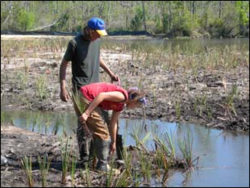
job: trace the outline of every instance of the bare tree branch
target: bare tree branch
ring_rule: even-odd
[[[13,6],[11,6],[7,17],[3,23],[2,26],[4,26],[6,24],[10,17],[12,10]]]
[[[51,23],[47,25],[43,26],[30,30],[31,31],[37,31],[45,29],[50,27],[54,25],[62,19],[63,19],[63,17],[71,11],[74,10],[81,8],[83,8],[83,6],[78,6],[76,7],[75,7],[68,9],[57,19]]]

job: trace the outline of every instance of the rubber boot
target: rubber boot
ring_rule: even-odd
[[[110,142],[108,139],[107,141],[99,139],[100,138],[95,138],[94,140],[94,144],[96,155],[96,156],[98,160],[96,167],[96,170],[106,172],[108,171],[108,163],[107,159],[108,160],[110,146]]]
[[[116,144],[116,148],[117,160],[116,158],[117,167],[120,168],[124,167],[125,163],[124,160],[123,145],[122,135],[118,134],[117,133]]]
[[[83,168],[85,168],[87,164],[89,167],[90,160],[92,159],[93,153],[93,147],[92,138],[85,135],[83,130],[82,129],[78,129],[77,134],[78,143],[80,156],[80,161]]]
[[[123,156],[124,156],[123,151],[123,144],[122,135],[117,134],[116,143],[116,147],[117,159],[119,160],[123,160],[124,159]]]

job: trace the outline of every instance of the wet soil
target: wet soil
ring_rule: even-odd
[[[122,177],[124,173],[128,173],[124,167],[125,166],[119,166],[118,163],[112,163],[114,168],[111,176],[109,173],[99,172],[90,167],[88,172],[84,169],[80,162],[76,160],[76,166],[74,176],[71,176],[71,172],[72,156],[79,158],[78,151],[77,142],[74,137],[69,138],[69,142],[70,153],[68,159],[68,168],[69,170],[64,181],[62,183],[62,147],[65,147],[66,141],[66,137],[61,140],[56,136],[52,135],[45,135],[32,132],[12,126],[14,125],[5,124],[1,126],[1,161],[3,156],[7,160],[6,164],[1,162],[1,187],[26,187],[29,185],[27,176],[25,173],[24,167],[21,162],[26,157],[31,158],[32,178],[32,186],[37,187],[41,187],[42,185],[41,167],[38,161],[38,157],[46,157],[46,166],[49,162],[49,171],[45,178],[46,178],[46,187],[87,187],[90,185],[96,187],[108,186],[109,185],[118,186],[118,179]],[[125,148],[132,156],[130,164],[132,168],[131,173],[135,173],[136,170],[139,175],[141,172],[141,167],[138,161],[138,153],[143,154],[151,164],[152,169],[159,169],[151,172],[151,174],[157,177],[157,173],[163,174],[163,170],[157,168],[155,152],[147,151],[139,147],[129,146]],[[173,169],[184,169],[184,163],[179,159],[171,163],[169,175],[173,173]],[[131,178],[126,178],[126,180],[122,185],[132,186],[137,183]],[[151,180],[147,179],[143,180],[143,175],[141,180],[139,177],[140,185],[147,183]],[[112,176],[111,185],[107,180]]]
[[[131,111],[125,111],[121,114],[123,118],[137,118],[158,119],[169,122],[193,123],[213,128],[243,132],[249,132],[249,66],[238,66],[228,72],[222,69],[212,70],[198,69],[195,77],[192,71],[181,68],[173,70],[164,70],[159,66],[150,69],[142,65],[140,61],[133,61],[131,55],[123,52],[119,49],[115,50],[102,50],[102,54],[103,58],[108,65],[121,79],[122,86],[127,87],[131,87],[140,85],[147,94],[148,104],[143,110],[139,109]],[[30,51],[25,52],[26,59],[18,57],[13,58],[1,56],[1,110],[28,110],[53,111],[57,112],[64,111],[74,111],[71,102],[62,102],[59,97],[60,91],[58,75],[60,64],[64,51],[52,52],[45,51],[35,58],[28,58]],[[42,156],[46,153],[52,157],[51,169],[47,179],[48,186],[86,186],[86,172],[83,171],[79,163],[77,166],[74,185],[72,183],[70,175],[67,178],[66,184],[61,184],[61,164],[60,143],[57,137],[33,133],[8,125],[1,125],[1,155],[5,157],[9,160],[9,164],[1,166],[1,186],[20,187],[27,186],[27,183],[24,172],[21,168],[20,161],[24,156],[32,156],[33,171],[33,175],[35,186],[41,186],[41,179],[37,157],[38,155]],[[107,184],[105,176],[91,170],[92,186],[102,186]],[[230,98],[230,94],[236,84],[237,88],[237,97]],[[67,83],[70,83],[71,70],[70,65],[67,70]],[[103,81],[110,81],[102,70],[101,75]],[[77,146],[74,146],[74,153],[77,157]],[[183,76],[184,72],[189,78]],[[133,185],[132,180],[129,186]],[[231,103],[227,102],[232,99]],[[45,86],[41,85],[45,82]]]
[[[164,121],[171,122],[193,123],[220,129],[242,131],[249,131],[249,63],[238,62],[238,66],[224,71],[224,68],[218,66],[216,70],[197,69],[195,76],[192,70],[180,68],[165,70],[158,64],[155,66],[149,66],[145,65],[139,60],[132,60],[131,53],[122,52],[120,48],[115,50],[102,50],[102,56],[107,65],[120,77],[122,86],[126,88],[137,86],[139,85],[147,94],[148,104],[144,110],[139,109],[131,111],[124,111],[121,116],[125,118],[137,118],[160,119]],[[15,57],[1,57],[1,109],[6,110],[16,110],[20,109],[48,111],[74,111],[70,100],[66,103],[61,101],[59,97],[60,92],[59,79],[58,79],[60,63],[65,51],[48,52],[45,48],[36,58],[29,58],[33,52],[29,50],[23,53],[27,58]],[[70,64],[67,70],[67,78],[68,88],[70,88],[71,69]],[[110,82],[108,76],[101,70],[102,81]],[[242,56],[239,54],[239,61]],[[236,93],[233,93],[235,87]]]
[[[1,164],[1,186],[6,187],[24,187],[28,186],[27,176],[26,176],[20,161],[26,156],[32,158],[32,176],[34,184],[34,187],[39,187],[42,185],[40,169],[38,161],[38,156],[48,156],[51,162],[50,165],[50,169],[49,173],[46,177],[46,183],[48,187],[73,186],[83,186],[87,184],[85,171],[81,174],[83,168],[78,162],[76,167],[75,180],[72,185],[72,179],[69,172],[67,175],[65,183],[61,183],[62,179],[62,166],[61,149],[62,143],[67,143],[59,140],[56,136],[39,134],[18,128],[11,125],[2,125],[1,130],[1,156],[5,156],[8,160],[8,164],[4,165]],[[93,180],[92,185],[100,186],[104,181],[101,174],[93,171],[90,171]],[[77,147],[75,144],[76,142],[72,141],[73,144],[71,148],[71,156],[77,156]]]

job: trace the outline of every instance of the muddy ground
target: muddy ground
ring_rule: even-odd
[[[120,49],[113,50],[102,50],[102,57],[109,66],[120,78],[123,86],[131,87],[140,85],[147,94],[147,98],[149,102],[145,109],[139,109],[131,111],[125,111],[121,114],[123,118],[137,118],[158,119],[169,122],[193,123],[212,128],[241,132],[249,132],[249,66],[238,66],[228,71],[224,71],[223,68],[210,71],[203,69],[199,69],[195,77],[192,71],[181,68],[173,70],[163,70],[159,65],[152,68],[144,68],[140,61],[133,61],[130,53],[125,53]],[[71,102],[62,102],[59,97],[60,91],[58,76],[61,59],[65,51],[53,52],[54,53],[44,50],[35,58],[28,58],[32,51],[24,51],[26,58],[16,57],[1,57],[1,110],[30,110],[53,111],[57,112],[64,111],[74,111]],[[20,159],[25,156],[33,156],[35,168],[33,172],[35,182],[35,186],[41,186],[40,179],[39,170],[36,157],[40,154],[49,153],[54,159],[50,175],[48,177],[48,184],[51,186],[73,186],[69,176],[66,185],[60,184],[61,170],[57,165],[61,160],[58,153],[58,141],[56,137],[48,136],[32,133],[17,129],[10,125],[1,126],[1,155],[10,159],[10,164],[6,166],[1,166],[1,186],[9,186],[14,187],[27,185],[25,178],[24,173],[20,168]],[[103,176],[93,171],[91,171],[93,179],[92,185],[96,186],[100,186],[104,184]],[[79,167],[76,174],[76,186],[82,186],[87,185],[85,181],[81,176]],[[229,95],[236,83],[237,87],[237,97],[233,98],[233,106],[229,106],[228,100],[230,100]],[[67,68],[67,77],[68,83],[70,83],[71,67]],[[103,81],[110,81],[102,70],[101,75]],[[184,72],[189,77],[183,77]],[[45,83],[44,88],[42,83]]]
[[[123,148],[132,155],[131,160],[127,163],[123,165],[116,162],[112,163],[111,158],[109,163],[113,168],[112,175],[109,173],[98,172],[93,168],[91,166],[87,172],[78,160],[76,164],[74,176],[71,175],[72,156],[79,158],[77,142],[74,137],[68,137],[69,144],[68,171],[64,182],[62,179],[62,147],[65,147],[66,139],[60,140],[57,136],[40,134],[15,127],[12,125],[6,124],[1,126],[1,187],[29,187],[28,179],[21,161],[26,157],[31,158],[32,174],[32,187],[41,187],[42,183],[41,168],[37,158],[47,156],[46,162],[46,166],[49,162],[49,172],[46,176],[46,187],[90,187],[88,186],[99,187],[107,186],[110,187],[122,187],[150,185],[150,181],[151,175],[157,178],[164,174],[164,169],[158,169],[155,152],[145,150],[143,147],[127,146]],[[170,168],[168,174],[163,178],[162,183],[164,186],[165,181],[172,175],[175,170],[185,170],[183,159],[177,159],[170,164],[170,160],[167,158],[169,167]],[[138,161],[138,153],[143,154],[144,156],[150,164],[152,170],[150,172],[150,178],[143,175],[140,164]],[[3,163],[2,158],[4,156],[7,162]],[[131,170],[127,171],[127,165],[130,165]],[[137,180],[132,179],[136,176]],[[128,177],[127,173],[131,174]],[[114,154],[114,160],[116,157]],[[112,177],[110,181],[108,180]],[[119,180],[123,178],[124,180]]]
[[[133,87],[138,85],[146,92],[149,103],[144,110],[123,111],[122,117],[129,118],[139,118],[144,117],[150,119],[159,119],[170,122],[188,122],[210,127],[229,130],[244,131],[249,131],[249,63],[249,59],[244,59],[246,55],[239,52],[231,52],[237,53],[236,58],[238,66],[225,71],[224,67],[219,66],[212,70],[207,70],[203,68],[199,68],[194,76],[194,71],[181,68],[164,70],[160,64],[152,65],[144,65],[141,60],[135,60],[130,53],[124,52],[119,48],[112,50],[101,50],[102,57],[111,70],[117,74],[121,80],[121,85],[126,88]],[[64,111],[73,110],[71,102],[66,103],[61,101],[59,97],[60,92],[59,79],[58,79],[60,63],[66,49],[51,52],[50,49],[44,48],[39,51],[28,49],[19,55],[15,55],[14,48],[10,53],[4,57],[1,56],[1,96],[2,102],[1,109],[8,110],[21,110]],[[67,70],[67,78],[68,88],[70,88],[71,69],[70,64]],[[109,81],[107,75],[101,70],[102,81]],[[181,61],[186,58],[180,54],[177,60]],[[237,94],[230,96],[233,91],[235,85]],[[27,39],[28,36],[25,38],[18,39],[21,41]],[[6,39],[12,40],[10,37]],[[34,53],[38,54],[34,57]],[[230,99],[233,102],[229,103]]]

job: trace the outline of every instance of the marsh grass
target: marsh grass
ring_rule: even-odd
[[[109,161],[110,166],[109,164],[110,170],[109,168],[108,174],[106,186],[109,187],[116,187],[115,184],[115,179],[116,179],[114,175],[114,168],[115,170],[114,163],[114,157],[112,157],[110,163]]]
[[[128,179],[128,177],[126,173],[125,172],[124,170],[119,177],[118,179],[117,177],[115,184],[114,183],[115,186],[113,187],[128,187],[129,186],[129,182],[127,181]]]
[[[167,158],[171,155],[171,153],[169,149],[163,140],[158,137],[155,134],[154,136],[154,140],[156,152],[156,161],[158,165],[159,168],[165,168],[163,169],[168,170],[168,162]]]
[[[76,166],[77,162],[77,158],[73,155],[71,157],[71,183],[73,188],[74,186],[75,180]]]
[[[21,160],[21,166],[25,174],[28,186],[30,187],[34,187],[34,181],[32,175],[32,157],[28,157],[26,156],[22,159]]]
[[[149,182],[150,182],[151,176],[151,168],[152,164],[149,160],[149,157],[146,155],[145,155],[144,151],[138,151],[139,161],[140,161],[141,171],[144,181]]]
[[[82,93],[81,95],[80,91],[73,92],[71,95],[68,90],[68,94],[69,93],[71,97],[70,97],[73,103],[73,104],[77,109],[79,116],[83,113],[84,113],[84,112],[86,108],[85,104],[84,104],[81,99],[82,97]]]
[[[195,101],[193,105],[195,112],[201,117],[203,117],[203,114],[205,111],[210,119],[212,117],[212,113],[211,109],[208,105],[207,101],[207,97],[204,93],[203,96],[200,96],[196,97]]]
[[[230,110],[233,111],[234,115],[237,116],[237,113],[234,106],[234,99],[238,97],[238,92],[237,85],[233,85],[232,88],[231,92],[226,96],[225,103],[225,108],[226,112],[230,114]]]
[[[38,156],[38,161],[40,169],[40,171],[42,182],[42,187],[46,187],[46,179],[49,172],[49,170],[52,158],[48,158],[48,155],[44,155],[42,160],[40,156]]]
[[[87,164],[85,168],[85,172],[82,170],[80,171],[82,179],[85,180],[86,180],[87,187],[93,187],[92,182],[92,180],[89,168],[88,169],[88,165]]]
[[[32,126],[32,131],[34,131],[36,126],[40,124],[42,123],[40,123],[41,121],[41,114],[40,113],[36,113],[33,117]]]
[[[185,167],[186,169],[190,169],[190,168],[192,169],[194,165],[193,166],[194,162],[198,159],[197,157],[194,161],[193,158],[193,138],[189,130],[187,133],[187,134],[182,136],[182,139],[178,139],[178,145],[181,152],[183,156],[184,160]]]
[[[22,71],[18,71],[16,77],[17,82],[17,86],[22,89],[25,89],[27,87],[28,79],[27,73],[26,73]]]
[[[52,132],[54,135],[58,135],[57,134],[60,128],[63,123],[62,117],[59,117],[57,116],[54,128],[53,128]]]
[[[125,169],[124,171],[126,172],[127,176],[131,177],[131,173],[133,165],[132,160],[133,157],[132,157],[131,153],[126,150],[124,150],[123,154],[124,154],[123,158],[124,158],[125,165]]]
[[[240,65],[249,66],[249,53],[246,52],[246,47],[237,45],[231,45],[224,48],[214,47],[205,47],[204,49],[195,47],[191,48],[188,45],[184,46],[168,44],[169,45],[162,44],[157,46],[140,43],[114,44],[108,42],[108,39],[102,46],[103,49],[108,50],[117,51],[118,48],[120,52],[130,53],[132,57],[132,62],[139,62],[141,67],[145,69],[153,69],[157,66],[163,67],[163,70],[172,70],[176,72],[178,68],[182,67],[193,70],[195,75],[200,68],[203,68],[211,70],[215,70],[219,67],[228,70],[236,67]],[[14,56],[17,57],[23,56],[24,57],[39,57],[37,52],[41,52],[45,51],[49,52],[53,52],[52,59],[57,59],[57,54],[65,50],[68,40],[72,37],[66,37],[62,38],[40,39],[31,40],[33,41],[28,40],[17,41],[11,40],[1,40],[1,56],[7,59],[9,63],[13,57],[12,55],[15,50]],[[30,69],[27,65],[26,70]]]
[[[28,62],[27,63],[27,58],[25,58],[27,57],[23,58],[24,62],[24,70],[26,74],[29,72],[30,68],[30,66]]]
[[[139,158],[141,168],[140,169],[140,170],[142,174],[143,180],[149,182],[150,180],[151,174],[151,170],[152,164],[149,160],[148,156],[149,152],[144,145],[149,139],[151,135],[151,132],[149,132],[143,137],[141,137],[140,130],[138,127],[137,129],[133,129],[133,132],[129,135],[136,141],[136,145],[138,148],[142,148],[142,150],[141,151],[137,151],[137,154]],[[125,160],[125,164],[129,163],[129,161]],[[133,168],[132,165],[131,168]]]
[[[175,147],[176,143],[176,139],[174,134],[173,133],[173,132],[167,132],[163,134],[166,142],[168,145],[169,150],[170,154],[170,157],[171,161],[175,161],[176,159],[176,145]]]
[[[165,157],[166,157],[160,149],[156,149],[155,154],[156,154],[156,158],[155,158],[157,166],[158,166],[157,172],[158,178],[160,175],[159,169],[163,169],[167,167],[167,165],[166,167],[167,163],[165,165],[165,161],[167,162],[167,160],[165,160]]]
[[[147,152],[147,150],[145,146],[144,147],[144,143],[150,138],[151,133],[149,132],[146,134],[144,138],[140,138],[140,130],[138,129],[133,129],[132,133],[130,135],[136,142],[136,146],[140,147],[145,151]]]
[[[66,178],[69,167],[69,161],[70,153],[69,140],[67,137],[66,142],[64,145],[62,139],[61,141],[61,146],[62,162],[62,175],[61,182],[62,184],[66,184]]]
[[[159,136],[154,135],[154,140],[153,138],[154,141],[156,150],[162,151],[166,156],[169,156],[170,155],[170,151],[164,141],[158,137]]]
[[[38,77],[35,82],[35,86],[36,94],[39,98],[43,100],[44,99],[46,99],[49,95],[47,89],[47,80],[45,76],[42,75]]]
[[[155,147],[156,163],[158,167],[156,170],[156,175],[160,178],[162,173],[161,169],[163,169],[163,173],[162,180],[161,180],[163,184],[167,181],[169,174],[168,175],[169,170],[171,167],[176,161],[175,152],[175,148],[174,144],[175,140],[173,135],[168,133],[164,133],[163,135],[164,135],[163,139],[160,138],[154,134],[154,139]]]

